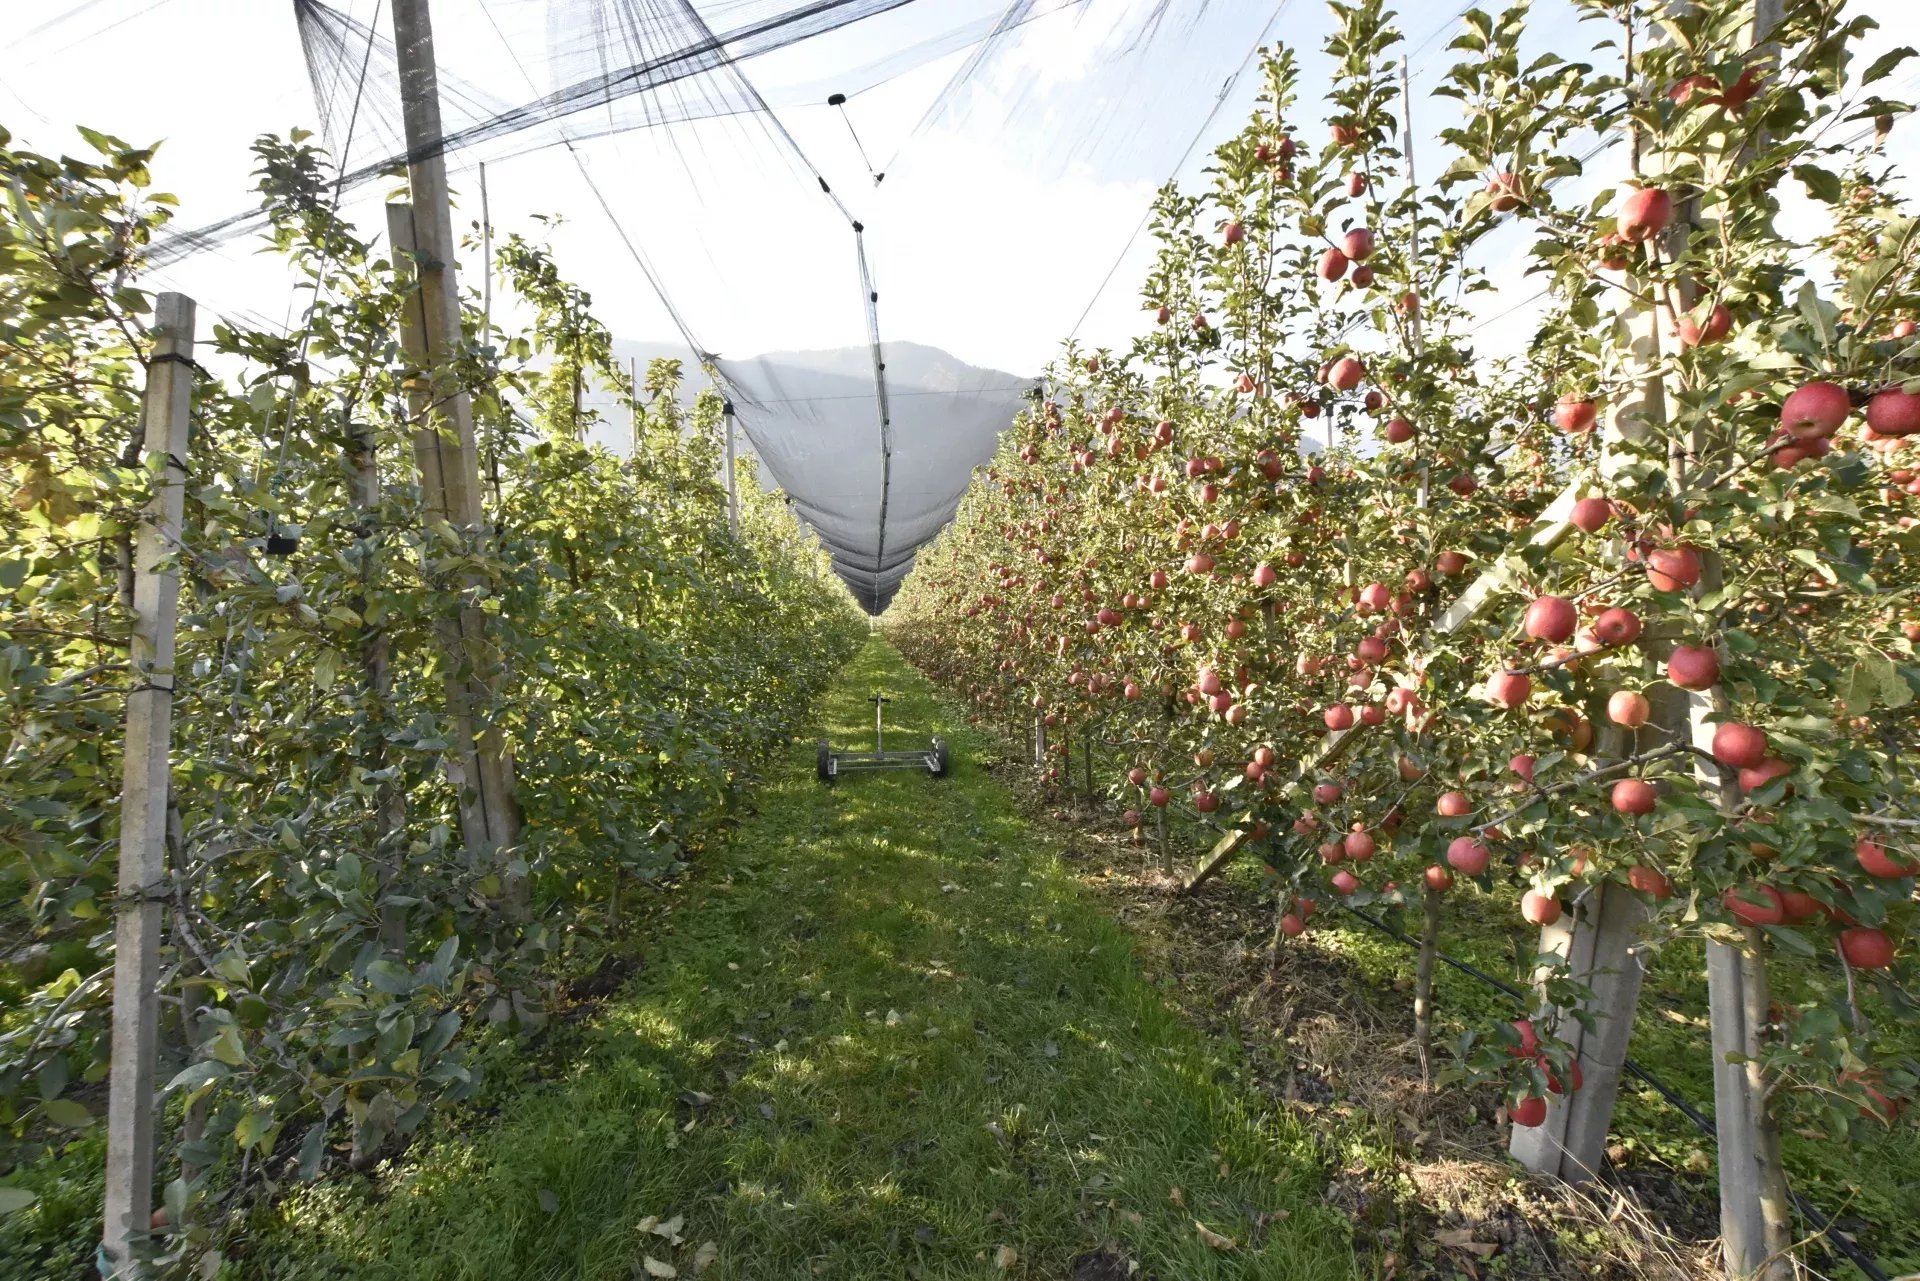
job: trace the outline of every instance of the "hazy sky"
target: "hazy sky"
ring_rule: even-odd
[[[915,136],[911,129],[967,54],[954,52],[853,100],[848,114],[875,165],[910,142],[890,180],[876,191],[841,114],[820,104],[782,109],[780,119],[868,230],[883,335],[942,347],[971,362],[1029,374],[1046,361],[1085,310],[1084,337],[1118,343],[1141,326],[1137,288],[1150,247],[1143,235],[1114,269],[1152,194],[1189,140],[1202,133],[1183,176],[1199,182],[1208,144],[1239,129],[1257,83],[1250,72],[1202,132],[1220,85],[1265,28],[1298,47],[1308,73],[1300,119],[1318,141],[1328,10],[1309,0],[1216,0],[1208,31],[1223,47],[1179,48],[1171,38],[1133,57],[1122,80],[1093,55],[1140,0],[1094,0],[1039,22],[981,69],[969,112]],[[182,197],[181,226],[196,226],[249,205],[248,144],[257,133],[317,123],[290,5],[269,0],[60,0],[34,7],[0,51],[0,121],[27,145],[54,151],[78,145],[70,127],[83,122],[136,142],[163,141],[156,184]],[[864,341],[851,234],[837,212],[749,121],[734,118],[581,143],[576,150],[706,346],[727,356]],[[599,315],[623,338],[673,340],[674,328],[566,152],[554,149],[489,165],[489,197],[496,231],[537,231],[534,214],[564,214],[554,240],[563,271],[592,290]],[[949,31],[963,13],[993,16],[1004,0],[929,0],[745,66],[776,102],[831,87],[835,73]],[[545,70],[524,34],[539,29],[541,0],[434,0],[443,66],[506,103],[528,100]],[[294,318],[286,278],[242,242],[172,268],[158,283],[194,294],[209,309],[284,325]],[[1403,17],[1423,137],[1443,125],[1453,104],[1424,96],[1451,55],[1444,49],[1461,9],[1416,5]],[[1487,347],[1523,341],[1535,287],[1519,279],[1519,233],[1489,244],[1487,261],[1505,288],[1484,301]],[[1582,58],[1599,29],[1574,23],[1567,0],[1539,0],[1527,37],[1536,48]],[[1920,7],[1911,0],[1854,0],[1884,25],[1866,54],[1920,39]],[[477,174],[453,158],[465,218],[478,215]],[[364,228],[378,228],[380,191],[369,188],[348,206]],[[1909,64],[1886,86],[1891,93],[1920,94],[1920,66]],[[1894,152],[1911,169],[1919,124],[1897,131]],[[1110,126],[1142,103],[1152,107],[1127,137]],[[380,0],[341,2],[364,22]]]

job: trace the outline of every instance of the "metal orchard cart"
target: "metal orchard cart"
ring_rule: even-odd
[[[948,749],[942,738],[935,736],[926,748],[890,751],[884,749],[884,705],[891,699],[882,692],[871,696],[875,706],[875,746],[872,752],[834,750],[825,738],[817,742],[816,770],[820,782],[832,784],[843,771],[907,770],[926,770],[933,778],[945,777],[949,763]]]

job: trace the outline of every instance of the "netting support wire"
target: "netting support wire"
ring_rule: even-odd
[[[881,607],[882,584],[881,579],[885,562],[885,546],[890,490],[892,445],[890,414],[884,357],[877,312],[878,295],[874,285],[864,245],[864,225],[856,220],[852,223],[874,372],[881,452],[882,480],[870,612],[877,614]]]
[[[828,105],[839,109],[842,118],[847,127],[862,161],[876,187],[884,180],[884,173],[876,173],[870,159],[845,107],[848,95],[836,92],[827,99]]]
[[[740,507],[737,480],[736,435],[736,419],[733,401],[729,398],[723,401],[723,418],[725,430],[725,477],[730,531],[738,538],[740,530]]]
[[[1290,0],[1279,0],[1267,23],[1239,66],[1222,84],[1211,109],[1190,141],[1163,186],[1174,181],[1212,125],[1234,89],[1268,39]],[[1142,232],[1149,225],[1154,207],[1150,204],[1068,334],[1069,339],[1076,336]]]
[[[1870,1256],[1815,1205],[1799,1192],[1791,1192],[1792,1198],[1805,1216],[1831,1243],[1871,1281],[1893,1281]],[[1637,1061],[1629,1057],[1623,1063],[1625,1071],[1654,1090],[1709,1139],[1717,1137],[1714,1122],[1675,1090],[1649,1072]],[[1524,1005],[1527,996],[1522,990],[1443,952],[1435,952],[1437,959],[1452,968],[1502,993]],[[1383,920],[1342,903],[1342,910],[1377,931],[1407,946],[1418,946],[1415,941]]]

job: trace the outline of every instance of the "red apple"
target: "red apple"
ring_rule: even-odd
[[[1375,247],[1374,233],[1365,228],[1355,228],[1346,233],[1341,247],[1346,257],[1351,261],[1356,263],[1363,262],[1373,254]]]
[[[1605,645],[1611,647],[1629,644],[1637,639],[1641,631],[1641,621],[1635,612],[1622,607],[1613,607],[1602,612],[1593,622],[1593,633]]]
[[[1544,1122],[1547,1112],[1547,1105],[1545,1099],[1539,1096],[1530,1096],[1520,1100],[1510,1108],[1510,1117],[1514,1125],[1526,1128],[1536,1127]]]
[[[1550,925],[1561,919],[1563,908],[1557,897],[1537,891],[1528,891],[1521,898],[1521,916],[1529,923],[1540,926]]]
[[[1677,327],[1678,335],[1683,346],[1689,347],[1713,344],[1723,341],[1730,333],[1733,323],[1733,315],[1725,305],[1716,303],[1706,315],[1704,320],[1696,319],[1696,314],[1691,312],[1680,317]]]
[[[1785,918],[1785,907],[1781,895],[1771,885],[1750,884],[1727,890],[1723,896],[1723,905],[1739,923],[1752,926],[1781,924]]]
[[[1332,363],[1328,377],[1329,384],[1340,391],[1351,391],[1358,387],[1365,376],[1365,365],[1355,356],[1344,356]]]
[[[1681,645],[1674,648],[1669,657],[1667,667],[1667,679],[1677,687],[1690,690],[1706,690],[1719,681],[1720,667],[1717,653],[1711,647]]]
[[[1557,1095],[1563,1093],[1562,1085],[1551,1064],[1544,1057],[1539,1060],[1539,1064],[1546,1076],[1549,1091]],[[1572,1091],[1577,1092],[1583,1087],[1584,1081],[1582,1067],[1577,1059],[1569,1063],[1569,1074]]]
[[[1782,906],[1784,923],[1791,924],[1805,922],[1821,915],[1825,906],[1813,896],[1802,891],[1782,888],[1779,892]]]
[[[1662,900],[1671,896],[1672,891],[1671,879],[1658,869],[1645,865],[1635,865],[1628,870],[1628,882],[1632,888]]]
[[[1436,813],[1443,817],[1463,817],[1472,812],[1472,803],[1465,793],[1455,790],[1450,790],[1440,795],[1436,802]]]
[[[1523,627],[1525,634],[1531,639],[1558,643],[1571,639],[1578,624],[1578,613],[1571,601],[1555,595],[1541,595],[1531,601],[1525,613]]]
[[[1540,1052],[1540,1044],[1536,1029],[1528,1018],[1520,1018],[1511,1021],[1510,1025],[1518,1037],[1518,1048],[1509,1048],[1508,1052],[1511,1057],[1517,1059],[1536,1059]]]
[[[1657,795],[1654,786],[1642,779],[1629,778],[1616,781],[1611,791],[1610,798],[1613,808],[1620,813],[1632,816],[1644,815],[1652,812],[1657,802]]]
[[[1743,793],[1750,793],[1760,789],[1777,779],[1793,773],[1793,766],[1786,761],[1775,758],[1766,758],[1754,766],[1741,768],[1738,773],[1738,785]]]
[[[1881,436],[1898,437],[1920,434],[1920,394],[1911,394],[1895,386],[1878,391],[1869,401],[1866,411],[1867,425]]]
[[[1424,872],[1424,881],[1427,887],[1435,892],[1444,892],[1452,887],[1454,879],[1450,872],[1443,866],[1436,864],[1427,866]]]
[[[1650,701],[1638,691],[1618,690],[1610,696],[1607,707],[1609,719],[1618,725],[1628,728],[1638,728],[1646,723],[1651,713]]]
[[[1330,282],[1339,280],[1345,275],[1349,264],[1348,258],[1339,248],[1329,247],[1320,258],[1317,270],[1319,276],[1324,280]]]
[[[1323,722],[1328,730],[1339,731],[1350,729],[1354,722],[1354,711],[1345,704],[1333,704],[1323,711]]]
[[[1492,674],[1487,681],[1487,695],[1495,702],[1510,709],[1516,708],[1524,704],[1531,695],[1531,679],[1523,672],[1504,670]]]
[[[1416,434],[1412,424],[1403,418],[1393,418],[1386,423],[1384,429],[1384,436],[1390,443],[1401,444],[1411,441]]]
[[[1579,500],[1575,503],[1570,514],[1570,522],[1589,535],[1597,533],[1609,522],[1613,514],[1612,504],[1604,497],[1588,497]]]
[[[1902,863],[1890,856],[1882,845],[1873,839],[1863,837],[1856,841],[1854,850],[1857,861],[1864,872],[1873,877],[1887,879],[1897,879],[1915,875],[1920,869],[1920,865]]]
[[[1365,861],[1371,859],[1378,848],[1375,839],[1366,831],[1355,831],[1347,834],[1343,841],[1343,847],[1348,857],[1356,861]]]
[[[1781,426],[1796,440],[1832,436],[1844,422],[1851,411],[1850,399],[1845,389],[1830,381],[1815,381],[1800,386],[1786,398],[1781,409]]]
[[[1243,242],[1245,238],[1245,227],[1239,220],[1233,220],[1226,224],[1223,235],[1224,243],[1229,246],[1237,245]]]
[[[1616,220],[1620,233],[1631,242],[1642,242],[1664,230],[1672,216],[1672,200],[1664,190],[1657,188],[1640,188],[1631,192],[1622,203]]]
[[[1351,896],[1361,888],[1361,881],[1347,870],[1343,869],[1334,873],[1331,879],[1331,883],[1334,889],[1344,896]]]
[[[1291,913],[1282,916],[1279,923],[1280,928],[1283,934],[1288,937],[1297,937],[1304,932],[1305,926],[1304,922],[1299,916]]]
[[[1886,969],[1892,965],[1894,954],[1893,942],[1882,929],[1857,926],[1840,931],[1838,938],[1839,951],[1848,964],[1856,969]]]
[[[1488,182],[1486,190],[1491,194],[1490,207],[1497,212],[1508,212],[1519,207],[1522,202],[1522,190],[1519,178],[1513,172],[1502,172]]]
[[[1669,592],[1689,589],[1698,583],[1702,569],[1699,551],[1689,546],[1681,545],[1676,547],[1653,549],[1647,556],[1648,580],[1656,590]]]
[[[1450,842],[1446,856],[1447,865],[1464,875],[1475,876],[1484,872],[1490,861],[1490,852],[1485,844],[1470,836],[1460,836]]]
[[[1553,420],[1556,427],[1569,434],[1582,434],[1592,430],[1597,422],[1598,409],[1596,402],[1570,392],[1563,395],[1556,404],[1553,415]]]
[[[1715,761],[1736,770],[1755,769],[1766,759],[1768,741],[1764,732],[1753,726],[1737,722],[1726,722],[1717,726],[1713,735],[1711,751]]]

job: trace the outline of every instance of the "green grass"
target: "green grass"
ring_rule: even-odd
[[[948,724],[956,767],[946,781],[906,772],[850,777],[831,790],[814,782],[812,743],[795,746],[732,841],[708,856],[668,909],[651,915],[641,974],[601,1010],[569,1067],[504,1099],[497,1119],[440,1128],[379,1178],[335,1181],[288,1198],[238,1266],[248,1276],[388,1278],[627,1278],[644,1275],[648,1257],[690,1276],[703,1242],[717,1248],[703,1278],[1067,1277],[1077,1255],[1106,1247],[1162,1278],[1284,1277],[1296,1281],[1356,1276],[1349,1223],[1319,1202],[1325,1177],[1311,1136],[1237,1086],[1235,1048],[1201,1038],[1143,977],[1128,935],[1092,903],[1069,870],[1021,822],[1009,793],[978,767],[980,741]],[[916,745],[943,717],[929,686],[877,639],[844,671],[823,710],[823,730],[841,747],[871,744],[871,691],[888,689],[889,747]],[[1194,1221],[1239,1243],[1231,1252],[1207,1246]],[[678,1219],[680,1244],[648,1228]]]

